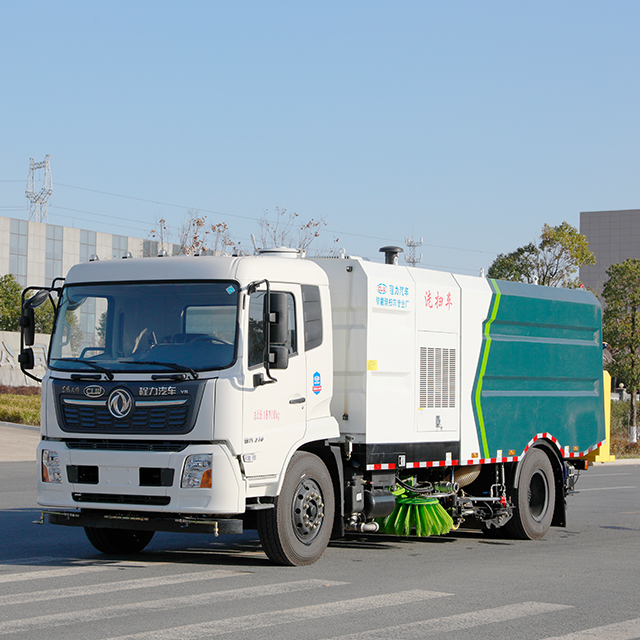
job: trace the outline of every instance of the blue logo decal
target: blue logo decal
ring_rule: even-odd
[[[233,294],[235,292],[235,288],[234,287],[230,285],[226,290],[229,295]]]
[[[313,384],[312,388],[313,392],[317,395],[321,392],[322,388],[321,381],[321,376],[319,372],[315,372],[313,375]]]

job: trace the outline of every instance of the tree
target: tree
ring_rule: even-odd
[[[22,292],[22,288],[13,275],[14,274],[6,274],[0,278],[0,330],[7,331],[20,331],[19,320],[21,314]],[[46,302],[35,310],[35,327],[36,333],[45,333],[50,334],[52,331],[54,316],[54,309],[51,302]]]
[[[156,239],[162,247],[165,242],[165,235],[167,231],[167,226],[165,218],[159,218],[156,223],[155,228],[149,232],[149,237]]]
[[[508,254],[499,254],[490,267],[487,274],[490,278],[531,283],[534,282],[535,266],[534,260],[538,250],[532,242]]]
[[[488,277],[548,286],[565,287],[579,287],[579,280],[574,276],[581,266],[595,264],[595,257],[588,247],[587,237],[579,233],[577,229],[566,222],[554,227],[544,223],[539,244],[530,243],[508,254],[499,254],[488,270]]]
[[[276,207],[275,215],[271,217],[267,209],[259,222],[260,228],[259,241],[262,248],[271,247],[281,247],[281,246],[298,248],[302,251],[306,251],[315,239],[319,237],[321,228],[327,226],[324,218],[317,220],[312,218],[306,222],[299,221],[299,214],[294,212],[287,215],[287,210]]]
[[[636,395],[640,387],[640,259],[630,258],[623,262],[610,266],[606,273],[609,278],[604,286],[602,296],[606,304],[603,319],[603,339],[611,345],[615,361],[606,366],[613,375],[625,381],[631,396],[629,423],[632,428],[637,428],[637,406]]]
[[[205,248],[206,236],[209,232],[204,229],[206,216],[199,216],[198,212],[190,208],[181,224],[179,232],[180,254],[192,255]]]
[[[210,225],[210,232],[212,248],[214,255],[218,255],[234,249],[235,245],[228,231],[228,225],[223,222]]]
[[[15,331],[19,330],[19,320],[21,313],[21,297],[22,289],[20,285],[12,274],[6,274],[0,278],[0,330],[7,331]]]

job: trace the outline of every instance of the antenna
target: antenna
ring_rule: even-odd
[[[53,191],[52,180],[50,166],[50,156],[46,155],[44,162],[35,162],[33,158],[30,158],[30,166],[25,193],[30,202],[30,210],[29,219],[38,222],[48,222],[48,206],[47,202]],[[44,169],[44,175],[36,180],[36,171]]]
[[[415,252],[416,248],[422,246],[423,242],[422,236],[419,241],[414,241],[413,238],[405,238],[405,244],[410,250],[409,254],[405,256],[406,262],[415,267],[416,263],[422,262],[422,253],[417,259]]]

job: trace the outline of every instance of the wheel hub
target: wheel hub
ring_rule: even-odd
[[[538,522],[542,520],[547,512],[549,491],[546,478],[540,471],[536,471],[532,476],[528,492],[528,497],[530,512],[533,518]]]
[[[318,484],[312,479],[304,479],[297,487],[292,505],[292,515],[293,527],[296,535],[299,540],[304,543],[309,543],[317,536],[320,531],[324,517],[324,504],[321,490]]]

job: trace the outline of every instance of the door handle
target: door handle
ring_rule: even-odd
[[[289,400],[289,404],[301,404],[305,402],[306,400],[306,398],[302,397],[298,397],[300,398],[297,398]]]

